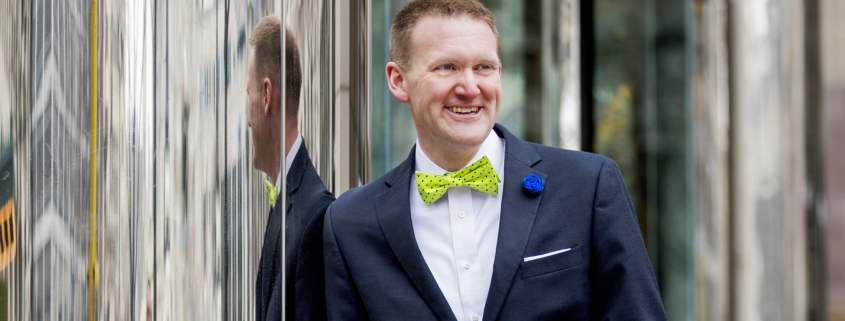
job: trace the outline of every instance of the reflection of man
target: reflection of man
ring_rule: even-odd
[[[322,240],[323,219],[326,208],[335,199],[326,189],[313,166],[297,127],[298,102],[301,85],[301,74],[298,50],[290,30],[286,30],[285,56],[286,62],[285,136],[287,200],[285,226],[282,221],[283,213],[278,191],[281,183],[281,89],[280,83],[281,25],[278,17],[270,16],[261,19],[249,40],[251,45],[247,83],[249,123],[253,133],[254,153],[253,157],[254,167],[275,179],[275,185],[266,182],[272,208],[268,220],[261,256],[256,287],[256,320],[282,319],[282,290],[286,294],[286,320],[304,320],[325,319],[325,299],[323,269]],[[287,225],[286,233],[287,285],[282,289],[282,248],[281,229]]]
[[[366,186],[348,191],[328,209],[324,231],[328,319],[429,320],[559,320],[564,319],[665,320],[657,286],[625,186],[616,163],[603,156],[563,150],[524,142],[496,123],[502,94],[499,40],[492,14],[475,0],[425,0],[412,2],[397,15],[390,32],[391,60],[386,69],[389,89],[397,99],[408,103],[418,134],[417,144],[402,164]]]

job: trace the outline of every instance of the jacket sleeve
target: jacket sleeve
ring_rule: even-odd
[[[307,224],[302,237],[301,252],[297,263],[296,280],[296,313],[295,318],[287,317],[291,320],[298,320],[321,321],[326,320],[326,306],[324,274],[324,247],[323,243],[324,215],[328,207],[334,199],[328,192],[322,198],[322,203],[317,209],[311,220]]]
[[[326,298],[326,307],[328,320],[369,320],[351,275],[347,266],[336,237],[334,227],[332,221],[332,214],[333,206],[329,206],[325,216],[324,231],[323,237],[324,241],[325,278]]]
[[[618,167],[611,159],[605,159],[598,176],[593,207],[592,242],[590,279],[592,284],[593,320],[666,320],[657,284],[644,244],[631,200]]]

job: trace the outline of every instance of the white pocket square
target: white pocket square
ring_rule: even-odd
[[[543,254],[534,256],[526,257],[524,258],[524,262],[527,262],[547,257],[566,252],[572,249],[570,248],[565,248],[567,249],[563,249]]]

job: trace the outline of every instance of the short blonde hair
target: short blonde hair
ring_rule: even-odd
[[[495,25],[495,19],[492,13],[477,0],[415,0],[410,3],[399,12],[392,23],[389,35],[390,58],[404,69],[409,67],[411,47],[412,43],[411,38],[413,29],[417,22],[423,18],[431,16],[442,17],[457,17],[465,15],[485,22],[491,29],[496,39],[496,51],[499,58],[501,43],[500,36]]]
[[[261,83],[263,78],[270,78],[275,88],[280,91],[281,47],[281,21],[277,15],[269,15],[262,18],[254,29],[249,41],[255,51],[254,55],[256,70],[257,83]],[[287,114],[295,117],[298,113],[298,104],[302,81],[299,52],[292,33],[289,29],[285,28],[286,34],[285,38],[286,62],[286,98],[295,102],[287,104]]]

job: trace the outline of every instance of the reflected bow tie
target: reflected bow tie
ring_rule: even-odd
[[[279,191],[277,187],[273,184],[266,178],[265,179],[265,187],[270,203],[271,209],[273,208],[279,195]]]
[[[428,174],[416,171],[416,181],[419,192],[426,205],[429,205],[443,196],[450,187],[467,186],[478,191],[492,195],[498,195],[498,183],[501,181],[486,155],[482,159],[459,171],[438,175]]]

